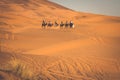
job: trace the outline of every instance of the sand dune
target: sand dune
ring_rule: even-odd
[[[120,17],[116,17],[100,15],[80,12],[77,12],[59,5],[48,1],[49,0],[0,0],[0,37],[1,41],[0,48],[0,80],[9,80],[7,79],[14,80],[119,80],[120,78],[120,58],[119,60],[120,54],[120,31]],[[54,27],[44,29],[40,26],[43,19],[49,20],[54,22],[56,19],[59,23],[61,21],[72,20],[75,24],[75,29]]]
[[[6,63],[9,63],[9,61],[12,61],[12,65],[15,65],[14,61],[19,65],[17,61],[17,60],[21,62],[23,63],[21,64],[27,64],[28,69],[34,73],[34,76],[38,78],[38,80],[40,79],[51,80],[71,80],[69,79],[78,80],[85,80],[83,79],[92,80],[114,80],[119,80],[119,62],[114,59],[100,58],[99,56],[98,58],[94,56],[82,56],[84,55],[76,56],[57,56],[44,56],[26,55],[17,54],[13,54],[8,58],[12,58]],[[7,65],[1,64],[1,70],[0,68],[1,74],[1,75],[3,78],[3,80],[5,80],[5,77],[3,73],[5,73],[5,75],[9,74],[8,71],[12,73],[10,74],[12,75],[15,77],[11,77],[15,79],[18,74],[17,72],[16,75],[13,75],[15,73],[12,71],[11,72],[11,67],[10,64],[8,70],[6,66]],[[4,53],[4,54],[0,59],[3,59],[4,61],[8,61],[6,60],[5,59],[5,55],[11,55],[8,53]],[[19,78],[21,78],[21,75],[19,75]],[[10,75],[8,75],[9,78]],[[33,80],[32,77],[31,79]],[[4,56],[4,59],[3,58]]]
[[[12,61],[12,58],[15,58],[15,62],[17,62],[16,59],[29,67],[32,73],[31,68],[32,69],[34,74],[33,76],[37,78],[39,80],[39,79],[48,80],[76,80],[119,80],[120,69],[119,50],[119,35],[117,31],[117,27],[101,28],[97,30],[97,26],[83,26],[85,27],[80,26],[82,27],[77,27],[74,29],[62,29],[58,30],[52,29],[28,29],[21,32],[23,33],[16,34],[16,39],[14,40],[9,40],[4,42],[4,45],[6,48],[4,51],[9,48],[6,47],[10,47],[14,50],[12,54],[9,53],[1,53],[0,61],[5,61],[3,62],[9,63],[9,61]],[[9,74],[4,71],[9,71],[9,68],[7,69],[4,64],[1,64],[1,76],[4,77],[4,72],[7,76]],[[15,73],[10,70],[12,77],[15,79],[17,75],[12,75]],[[114,30],[108,32],[104,29]],[[34,80],[33,78],[30,79]],[[17,53],[15,54],[13,54],[13,53]]]

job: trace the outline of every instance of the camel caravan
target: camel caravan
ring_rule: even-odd
[[[42,22],[42,28],[50,27],[54,27],[67,28],[74,28],[74,24],[71,20],[70,22],[66,21],[65,24],[62,20],[59,24],[56,20],[53,24],[51,21],[46,22],[44,19]]]

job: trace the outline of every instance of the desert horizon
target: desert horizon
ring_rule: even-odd
[[[106,16],[108,15],[90,13],[82,12],[77,11],[48,0],[0,0],[0,80],[120,80],[120,23],[120,16]]]

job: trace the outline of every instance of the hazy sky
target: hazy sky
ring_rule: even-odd
[[[64,6],[72,9],[77,11],[86,12],[100,14],[109,15],[116,16],[120,16],[120,0],[48,0],[51,1],[55,2]]]

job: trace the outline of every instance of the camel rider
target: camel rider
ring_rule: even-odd
[[[64,24],[61,20],[60,27],[63,27],[64,25]]]
[[[74,24],[71,20],[70,23],[70,28],[74,28]]]
[[[58,25],[57,21],[55,21],[55,26],[56,28],[59,24]]]
[[[68,21],[66,21],[65,26],[66,27],[68,27],[69,26]]]

